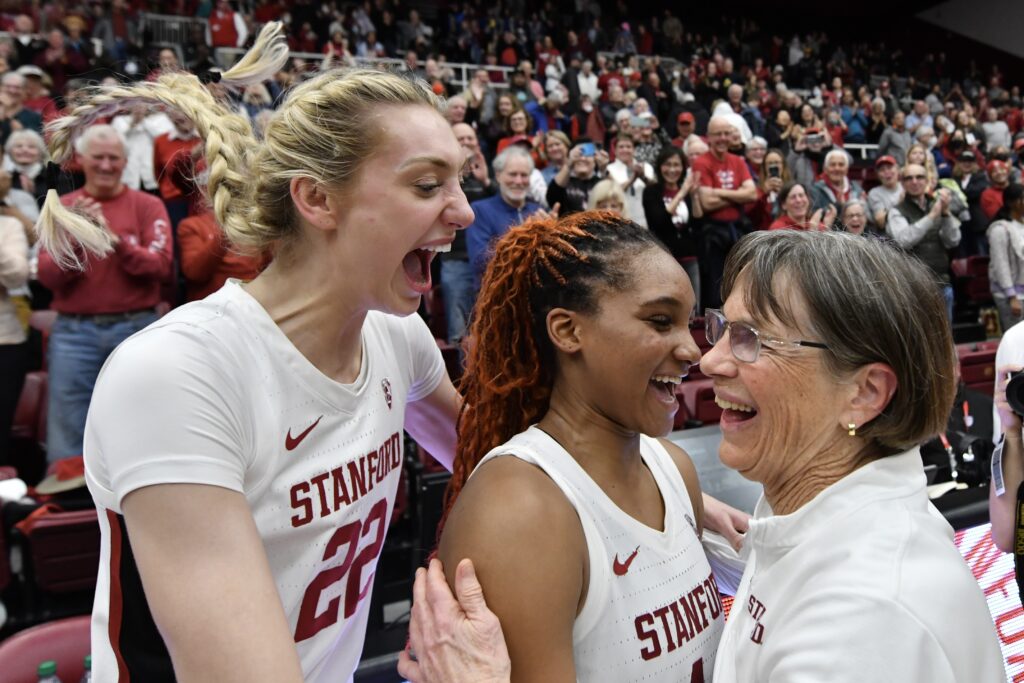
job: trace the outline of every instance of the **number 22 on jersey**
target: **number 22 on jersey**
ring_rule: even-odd
[[[321,571],[305,590],[298,617],[294,637],[296,643],[312,637],[322,630],[336,623],[339,617],[341,596],[332,597],[321,613],[317,613],[321,594],[332,585],[345,580],[343,619],[353,615],[359,602],[368,595],[373,579],[373,572],[362,585],[363,567],[379,556],[386,530],[385,520],[388,502],[382,498],[371,509],[365,521],[357,520],[339,528],[328,541],[323,557],[325,562],[335,557],[344,549],[345,555],[341,564]],[[373,541],[357,552],[360,541],[373,533]]]

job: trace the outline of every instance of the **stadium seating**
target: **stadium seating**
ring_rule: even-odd
[[[962,381],[970,388],[976,390],[989,396],[993,395],[995,378],[995,359],[997,342],[983,343],[957,346],[957,351],[960,363],[960,370]]]
[[[686,381],[680,384],[678,392],[682,399],[681,403],[685,405],[689,418],[705,424],[717,423],[720,419],[722,411],[715,402],[715,398],[712,380],[708,379]]]
[[[13,421],[11,435],[11,451],[8,460],[17,470],[20,477],[31,485],[43,477],[45,466],[44,452],[46,436],[46,423],[48,375],[44,370],[27,373]]]
[[[65,512],[53,512],[35,518],[27,535],[28,556],[31,562],[31,573],[38,588],[49,593],[65,593],[94,589],[96,581],[96,569],[99,565],[100,533],[96,509],[87,509]]]
[[[37,666],[45,660],[55,660],[58,666],[57,675],[63,682],[76,683],[82,677],[84,669],[83,662],[85,656],[90,653],[90,617],[86,615],[63,619],[42,624],[17,633],[0,644],[0,679],[5,683],[37,683]]]

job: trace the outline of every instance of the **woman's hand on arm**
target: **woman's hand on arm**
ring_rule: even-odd
[[[512,663],[512,681],[542,681],[549,683],[575,683],[572,632],[583,589],[586,544],[578,516],[559,488],[540,469],[508,455],[488,462],[478,469],[462,491],[447,520],[439,547],[439,558],[445,567],[449,584],[457,584],[456,568],[463,559],[471,558],[488,604],[500,621]]]
[[[508,683],[511,675],[511,662],[498,618],[487,607],[482,589],[470,560],[461,561],[456,570],[454,595],[447,584],[441,562],[432,558],[427,569],[417,569],[413,590],[413,604],[409,630],[409,649],[400,652],[398,667],[399,674],[413,683]]]
[[[300,683],[303,677],[296,648],[250,507],[242,493],[215,486],[192,484],[161,484],[138,489],[125,496],[122,507],[132,549],[152,615],[170,654],[178,681]]]

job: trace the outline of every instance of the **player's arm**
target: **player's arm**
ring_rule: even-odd
[[[997,495],[995,485],[990,485],[989,506],[992,538],[996,546],[1004,552],[1013,552],[1014,547],[1015,517],[1018,489],[1024,480],[1024,445],[1022,441],[1021,418],[1013,412],[1006,400],[1006,386],[1008,373],[1021,369],[1017,364],[998,367],[996,372],[995,405],[999,418],[993,428],[1001,429],[1003,434],[1002,471],[1004,487],[1003,495]]]
[[[188,484],[164,484],[140,488],[126,495],[122,504],[128,534],[150,608],[174,664],[176,679],[182,682],[251,683],[258,680],[275,683],[301,682],[303,678],[297,652],[249,505],[241,493],[216,486]]]
[[[481,466],[462,490],[445,526],[438,552],[451,586],[455,585],[455,570],[462,558],[471,558],[489,607],[499,619],[512,663],[512,682],[574,683],[576,679],[573,656],[572,630],[584,588],[586,544],[578,516],[557,486],[538,468],[512,457],[500,457]]]
[[[461,395],[456,391],[449,377],[445,374],[437,388],[422,399],[408,403],[406,409],[405,428],[417,443],[423,447],[445,467],[451,471],[456,447],[456,433],[455,426],[462,403]]]

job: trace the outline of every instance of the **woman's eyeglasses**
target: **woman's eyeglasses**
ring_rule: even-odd
[[[750,363],[755,362],[759,356],[762,344],[778,347],[793,346],[801,346],[824,349],[829,349],[824,343],[801,340],[787,340],[769,336],[762,333],[747,323],[739,322],[730,322],[724,316],[721,310],[708,308],[705,312],[705,331],[708,342],[714,346],[728,331],[730,336],[730,349],[735,358],[740,361]]]

